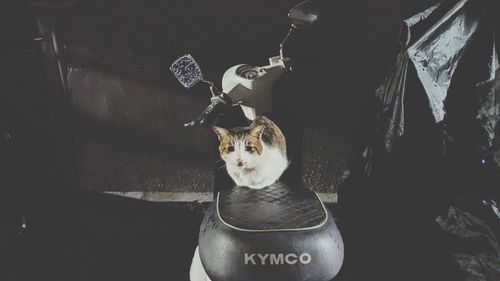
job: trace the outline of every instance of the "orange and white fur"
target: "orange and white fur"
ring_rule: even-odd
[[[260,189],[272,184],[277,181],[288,166],[289,162],[287,158],[286,145],[285,138],[280,129],[269,119],[261,115],[255,119],[249,127],[241,127],[230,129],[226,129],[218,127],[213,128],[220,142],[219,147],[220,156],[224,161],[228,173],[233,180],[238,186],[256,189]],[[208,281],[210,280],[206,274],[200,260],[198,247],[197,246],[190,269],[190,281]]]
[[[214,126],[214,130],[217,135],[220,142],[219,149],[221,158],[225,161],[226,168],[229,175],[238,186],[243,186],[258,189],[268,186],[278,180],[288,165],[286,153],[286,145],[285,138],[280,129],[269,119],[261,115],[255,119],[249,127],[229,129],[229,130]]]

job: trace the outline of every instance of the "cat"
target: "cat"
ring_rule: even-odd
[[[212,127],[219,140],[219,149],[220,155],[224,162],[228,173],[233,180],[237,185],[255,189],[260,189],[272,184],[277,181],[288,166],[289,162],[287,158],[286,140],[283,134],[277,125],[265,116],[259,116],[251,123],[249,127],[239,127],[231,129],[226,129],[219,127]],[[190,280],[193,281],[211,281],[203,267],[199,254],[198,246],[195,251],[190,269]]]
[[[260,189],[272,184],[279,179],[288,166],[289,162],[287,158],[286,144],[286,140],[282,132],[276,124],[265,116],[259,116],[253,121],[249,127],[239,127],[231,129],[226,129],[219,127],[212,127],[220,142],[219,147],[220,156],[224,160],[227,171],[229,175],[238,186],[243,186],[255,189]]]

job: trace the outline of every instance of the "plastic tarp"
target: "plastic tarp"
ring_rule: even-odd
[[[500,214],[497,203],[493,200],[471,200],[466,204],[458,202],[455,206],[450,206],[446,216],[439,216],[436,221],[440,228],[449,234],[455,244],[454,250],[451,254],[451,258],[456,262],[463,274],[466,281],[495,281],[500,280],[500,246],[498,241],[500,232]]]
[[[498,123],[500,115],[500,101],[496,74],[499,68],[498,57],[496,51],[494,26],[487,12],[490,1],[474,0],[448,0],[439,3],[403,21],[400,37],[401,50],[397,57],[396,63],[385,80],[375,93],[378,102],[377,115],[377,123],[374,141],[362,152],[365,159],[365,172],[370,176],[374,159],[374,150],[379,148],[388,153],[393,152],[398,140],[405,132],[405,97],[408,79],[418,79],[424,90],[435,122],[443,125],[442,129],[446,127],[446,101],[455,71],[460,65],[462,56],[473,40],[485,40],[487,47],[487,58],[482,62],[485,69],[484,74],[475,84],[476,92],[465,94],[477,95],[480,106],[477,113],[477,123],[483,137],[480,144],[484,151],[491,151],[495,146],[499,128]],[[416,77],[409,77],[408,70],[411,64],[415,67]],[[481,28],[481,33],[476,35]]]

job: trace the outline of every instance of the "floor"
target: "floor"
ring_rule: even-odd
[[[154,203],[104,194],[83,194],[78,195],[72,202],[56,203],[26,218],[26,228],[19,234],[14,231],[0,241],[10,241],[3,251],[1,263],[8,270],[0,270],[0,280],[7,281],[43,280],[86,281],[111,280],[140,280],[144,281],[163,280],[188,280],[188,273],[192,255],[197,243],[198,229],[205,210],[209,203]]]
[[[0,230],[0,269],[0,281],[22,281],[41,280],[60,281],[139,280],[144,281],[167,280],[188,280],[188,273],[192,255],[196,246],[199,226],[208,203],[155,203],[105,194],[80,193],[64,200],[48,203],[25,218],[26,228],[19,234],[15,231]],[[378,222],[377,213],[369,214],[367,218],[361,211],[354,212],[358,217],[345,218],[342,212],[338,212],[336,205],[328,205],[334,214],[341,214],[336,220],[344,238],[346,253],[343,269],[335,279],[337,281],[392,280],[418,280],[411,277],[430,277],[423,280],[449,280],[440,278],[444,275],[435,271],[444,269],[448,265],[441,262],[437,249],[438,242],[426,242],[424,237],[419,240],[399,235],[413,230],[398,231],[401,222]]]

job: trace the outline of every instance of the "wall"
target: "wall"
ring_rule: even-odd
[[[125,192],[161,192],[169,199],[187,192],[197,198],[210,199],[214,180],[218,184],[228,183],[216,166],[215,138],[211,132],[201,129],[186,129],[182,125],[193,118],[206,106],[210,94],[201,84],[188,91],[182,88],[168,71],[168,66],[179,55],[190,52],[204,69],[206,77],[218,81],[227,67],[240,63],[265,64],[268,57],[276,55],[279,44],[288,28],[287,10],[299,1],[150,1],[121,1],[119,5],[112,1],[69,1],[74,4],[63,9],[24,8],[23,12],[37,18],[31,22],[45,39],[42,45],[45,69],[40,69],[39,76],[48,82],[46,95],[48,99],[39,108],[48,115],[47,120],[53,137],[55,174],[66,177],[55,185],[72,185],[78,190]],[[287,132],[292,153],[291,178],[301,179],[303,186],[328,194],[340,188],[348,174],[360,126],[364,123],[366,104],[395,58],[400,21],[436,1],[386,1],[374,3],[367,1],[318,1],[321,20],[308,30],[294,35],[288,43],[286,51],[294,60],[294,71],[278,82],[275,91],[277,114]],[[25,103],[37,108],[35,99]]]
[[[217,156],[214,148],[215,138],[211,132],[201,129],[185,129],[182,125],[198,114],[208,102],[209,92],[200,85],[189,91],[182,88],[167,70],[170,63],[180,54],[191,53],[204,69],[206,77],[217,81],[229,66],[240,63],[264,64],[269,56],[276,55],[279,44],[288,28],[287,10],[295,1],[255,1],[251,2],[219,1],[124,1],[117,5],[112,1],[83,1],[63,13],[51,15],[52,27],[57,30],[59,44],[64,50],[63,62],[77,151],[76,163],[79,189],[98,191],[135,192],[193,193],[204,198],[212,191],[214,179],[222,176],[214,166]],[[292,169],[305,186],[326,194],[335,191],[349,174],[349,167],[357,129],[363,121],[363,110],[373,90],[382,79],[397,50],[399,20],[426,6],[426,3],[411,4],[392,1],[377,5],[361,1],[336,3],[324,1],[319,3],[321,19],[317,25],[291,38],[286,51],[295,61],[294,71],[277,83],[275,98],[280,117],[290,129],[289,141],[292,148]]]

